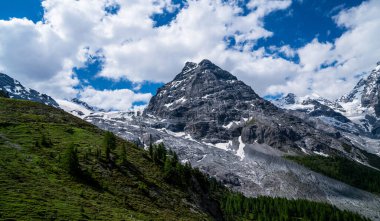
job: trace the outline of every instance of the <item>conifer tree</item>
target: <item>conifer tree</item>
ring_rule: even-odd
[[[78,175],[80,171],[80,167],[78,157],[77,150],[73,144],[72,144],[64,151],[63,164],[64,168],[68,171],[68,173],[74,176]]]
[[[105,136],[104,137],[104,142],[103,146],[105,154],[106,160],[109,161],[110,159],[110,154],[112,149],[113,151],[116,147],[116,136],[111,132],[106,132]]]
[[[127,148],[127,147],[125,143],[123,143],[121,147],[121,159],[124,164],[127,160],[127,150],[126,152]]]

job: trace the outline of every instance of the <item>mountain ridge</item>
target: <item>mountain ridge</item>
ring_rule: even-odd
[[[302,112],[306,112],[311,117],[318,118],[326,123],[331,125],[345,132],[348,137],[351,137],[351,140],[362,140],[360,142],[364,144],[364,148],[373,151],[378,154],[380,154],[380,119],[378,115],[378,108],[380,104],[379,95],[380,97],[380,62],[378,62],[376,67],[370,72],[368,76],[361,78],[354,88],[350,92],[334,101],[330,101],[324,98],[316,96],[312,97],[309,96],[297,98],[294,94],[289,94],[280,99],[274,101],[274,104],[281,108]],[[319,113],[318,115],[314,115],[315,111]],[[320,111],[322,106],[324,110]]]
[[[5,74],[1,73],[0,74],[0,90],[7,93],[7,95],[11,98],[27,100],[34,101],[58,108],[59,106],[57,102],[51,97],[45,94],[42,94],[36,90],[25,87],[18,81]]]

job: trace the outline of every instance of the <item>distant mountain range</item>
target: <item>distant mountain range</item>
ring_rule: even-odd
[[[281,108],[305,113],[309,116],[323,121],[325,123],[331,125],[342,132],[347,137],[349,137],[352,142],[373,153],[380,154],[380,61],[367,77],[361,79],[351,92],[334,101],[331,101],[315,94],[310,96],[301,97],[297,97],[293,94],[289,94],[273,102],[276,105]]]
[[[380,196],[352,187],[355,183],[343,183],[325,176],[325,171],[319,170],[317,172],[288,160],[291,156],[300,159],[319,159],[318,157],[329,159],[333,162],[352,162],[355,166],[377,172],[380,168],[380,134],[379,117],[380,65],[375,68],[367,78],[361,80],[351,93],[336,101],[330,101],[317,95],[313,95],[301,98],[290,94],[272,103],[262,98],[250,87],[228,72],[222,69],[207,59],[197,63],[187,62],[181,72],[170,82],[159,88],[142,114],[135,112],[106,112],[95,108],[79,100],[65,101],[58,100],[59,107],[103,129],[111,131],[120,136],[146,148],[151,144],[164,143],[178,154],[179,159],[201,169],[227,186],[248,196],[266,195],[293,198],[301,198],[332,203],[340,208],[355,211],[378,221],[380,208]],[[28,90],[19,85],[14,87],[4,84],[2,87],[15,98],[16,93],[25,94]],[[29,95],[19,98],[31,100]],[[36,101],[46,103],[42,99]]]

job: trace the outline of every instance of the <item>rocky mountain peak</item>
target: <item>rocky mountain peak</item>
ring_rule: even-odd
[[[283,101],[287,104],[295,104],[296,102],[296,95],[292,93],[290,93],[286,95],[283,99]]]
[[[0,74],[0,90],[7,93],[7,95],[11,98],[34,101],[45,104],[51,106],[55,107],[59,107],[58,103],[52,98],[46,94],[42,94],[35,90],[25,87],[18,81],[5,74],[1,73]]]
[[[191,62],[186,62],[184,68],[183,68],[181,73],[183,73],[189,71],[193,69],[197,66],[197,63]]]
[[[351,92],[339,99],[340,102],[346,103],[355,102],[357,99],[363,108],[373,108],[377,117],[380,117],[380,62],[377,62],[377,65],[371,72],[367,77],[361,79],[354,88]]]
[[[324,151],[329,152],[331,146],[340,147],[336,133],[324,134],[297,117],[291,115],[258,96],[253,89],[228,72],[211,63],[210,61],[205,60],[196,65],[187,63],[185,71],[176,76],[174,80],[161,87],[152,99],[144,112],[144,116],[154,116],[160,121],[152,127],[168,129],[173,132],[180,132],[188,135],[192,138],[201,142],[214,144],[227,149],[236,150],[245,144],[264,143],[272,147],[287,151],[299,152],[303,149],[313,151]],[[317,108],[315,114],[319,111],[326,111]],[[295,99],[295,95],[289,97]]]
[[[206,59],[197,64],[192,62],[187,62],[181,72],[175,77],[173,81],[178,81],[191,78],[198,79],[207,79],[212,81],[219,80],[224,81],[233,80],[237,80],[236,76],[235,76],[224,70],[219,67],[210,61]]]
[[[199,127],[203,128],[207,127],[211,130],[218,130],[217,128],[234,121],[239,121],[243,118],[249,118],[249,110],[255,108],[255,105],[269,105],[275,107],[268,102],[266,102],[255,93],[252,88],[240,81],[233,75],[217,66],[208,60],[204,60],[197,64],[189,62],[187,62],[181,72],[173,80],[159,89],[157,93],[151,100],[144,113],[167,119],[171,121],[176,121],[171,129],[176,131],[191,130],[195,131],[194,127]],[[201,134],[207,134],[204,130]]]

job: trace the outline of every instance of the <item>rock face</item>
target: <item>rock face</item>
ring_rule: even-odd
[[[0,74],[0,90],[7,94],[8,97],[11,98],[34,101],[58,108],[59,106],[55,100],[49,96],[45,94],[42,94],[35,90],[28,88],[24,87],[21,83],[5,74],[1,73]]]
[[[298,154],[312,154],[316,152],[331,155],[348,155],[353,158],[364,159],[359,150],[347,154],[342,146],[350,144],[346,140],[339,137],[339,132],[331,128],[328,132],[319,130],[317,122],[307,121],[290,114],[258,96],[251,88],[231,74],[205,59],[198,64],[188,62],[180,73],[172,81],[161,87],[152,99],[144,112],[145,116],[152,115],[164,119],[156,127],[164,127],[174,132],[182,132],[190,134],[192,138],[228,149],[237,150],[241,144],[265,144],[289,153]],[[317,116],[322,112],[328,113],[343,122],[350,121],[340,114],[335,112],[325,105],[314,101],[307,101],[319,105],[312,113]],[[290,94],[286,102],[293,102],[294,98]]]

